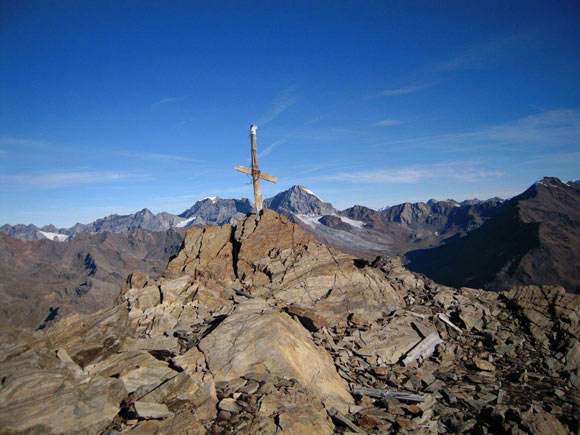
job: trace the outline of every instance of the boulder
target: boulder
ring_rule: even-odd
[[[197,418],[195,412],[186,409],[162,420],[150,420],[142,421],[131,429],[131,433],[134,433],[142,435],[171,434],[206,435],[206,429]]]
[[[87,378],[83,380],[77,380],[67,372],[53,369],[23,369],[4,377],[0,391],[0,425],[2,432],[67,433],[83,433],[98,434],[107,427],[120,410],[120,404],[127,394],[122,382],[118,379],[98,377]]]
[[[353,401],[348,391],[348,385],[337,373],[331,358],[326,351],[318,347],[313,343],[307,330],[284,313],[270,307],[262,301],[244,302],[210,334],[201,341],[199,347],[206,357],[209,368],[217,382],[231,380],[250,373],[266,376],[279,376],[297,379],[304,387],[324,400],[346,404]]]
[[[367,331],[362,332],[360,336],[363,346],[356,351],[359,354],[379,357],[385,364],[395,364],[408,352],[422,340],[422,338],[412,324],[420,322],[417,318],[408,313],[406,314],[397,314],[383,324],[376,324]]]
[[[134,404],[135,410],[139,418],[146,419],[161,419],[166,418],[173,415],[169,410],[166,405],[162,404],[142,402],[137,400]]]
[[[235,281],[233,253],[233,246],[230,241],[232,234],[232,228],[230,225],[214,226],[193,227],[187,231],[182,250],[169,264],[164,275],[169,278],[176,278],[185,274],[207,281],[221,283]]]
[[[119,350],[130,333],[128,312],[124,305],[118,305],[112,308],[100,311],[92,315],[80,315],[76,314],[65,318],[47,331],[45,335],[48,347],[55,348],[64,348],[73,360],[82,367],[104,359]]]
[[[278,431],[282,433],[295,434],[330,434],[334,433],[334,427],[322,403],[314,395],[300,391],[292,391],[286,394],[282,394],[277,391],[263,397],[259,412],[259,417],[264,421],[277,415],[277,421]]]

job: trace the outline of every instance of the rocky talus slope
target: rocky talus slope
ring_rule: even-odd
[[[190,228],[179,255],[170,262],[164,275],[156,281],[137,271],[128,278],[115,306],[91,315],[75,314],[42,331],[14,329],[0,337],[0,433],[113,433],[124,432],[160,434],[202,433],[458,433],[567,433],[579,430],[580,380],[580,299],[558,287],[522,287],[503,293],[445,287],[405,270],[398,259],[378,259],[371,265],[320,244],[290,221],[267,209],[258,223],[254,214],[234,226]]]

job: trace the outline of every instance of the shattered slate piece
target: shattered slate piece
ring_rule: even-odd
[[[169,410],[165,404],[161,404],[142,402],[138,401],[134,403],[135,410],[139,418],[146,419],[161,419],[166,418],[174,414]]]

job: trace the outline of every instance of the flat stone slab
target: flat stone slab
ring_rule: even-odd
[[[161,419],[169,417],[173,415],[173,414],[168,408],[165,404],[161,404],[142,402],[138,401],[134,402],[135,410],[139,417],[143,419]]]

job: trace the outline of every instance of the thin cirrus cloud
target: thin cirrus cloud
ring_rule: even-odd
[[[297,103],[298,99],[296,92],[293,88],[289,88],[284,90],[277,95],[268,111],[258,120],[258,125],[264,125],[274,120],[282,113]]]
[[[115,155],[146,160],[160,161],[175,162],[201,162],[201,160],[185,156],[168,154],[158,153],[136,152],[116,152]]]
[[[378,92],[376,92],[367,96],[366,99],[382,97],[387,97],[401,95],[416,93],[433,86],[436,82],[427,82],[429,83],[424,83],[410,86],[390,89],[383,90]]]
[[[476,149],[515,149],[524,148],[528,150],[559,147],[560,148],[580,146],[580,111],[572,109],[563,109],[543,112],[471,131],[402,139],[376,145],[399,145],[419,147],[434,148],[450,151],[472,151]]]
[[[291,136],[292,135],[289,135],[285,137],[274,142],[261,152],[259,153],[259,157],[262,158],[266,156],[272,152],[275,148],[287,142]]]
[[[487,178],[498,178],[503,176],[503,172],[495,170],[487,170],[483,169],[476,163],[469,161],[458,161],[454,162],[447,162],[428,165],[419,165],[390,169],[381,169],[366,171],[352,171],[315,177],[315,181],[337,181],[361,184],[414,184],[435,179],[444,179],[468,181],[475,181]]]
[[[64,171],[60,172],[30,174],[0,175],[0,188],[24,188],[47,189],[52,189],[68,187],[80,185],[108,183],[119,181],[133,181],[145,179],[144,175],[131,172],[105,171]]]
[[[27,147],[37,147],[44,148],[48,146],[48,142],[40,140],[34,139],[25,138],[9,136],[0,136],[0,145],[4,146]]]
[[[187,98],[186,96],[182,96],[180,97],[173,97],[165,98],[151,104],[151,108],[153,108],[167,104],[179,101],[181,101]]]
[[[492,40],[485,43],[479,44],[466,49],[450,60],[440,63],[434,66],[435,71],[475,70],[486,68],[494,64],[507,57],[510,52],[521,47],[525,42],[529,40],[530,35],[524,33]]]
[[[374,123],[373,126],[378,127],[395,126],[403,124],[403,121],[399,120],[389,119],[384,119],[386,120],[381,120]]]

